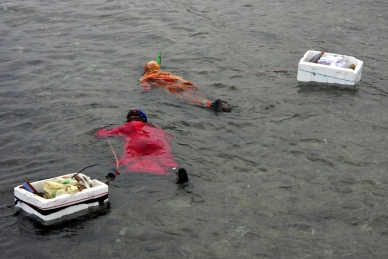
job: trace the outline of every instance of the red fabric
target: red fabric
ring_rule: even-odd
[[[171,152],[172,151],[169,143],[172,139],[172,136],[161,129],[152,126],[146,123],[138,121],[131,121],[110,130],[105,129],[101,129],[94,135],[97,137],[102,138],[106,137],[119,136],[123,138],[125,142],[124,150],[119,160],[119,163],[125,165],[125,171],[130,172],[139,172],[169,175],[168,169],[174,167],[178,167]]]

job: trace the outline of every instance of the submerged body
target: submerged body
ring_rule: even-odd
[[[172,140],[172,136],[161,129],[142,121],[130,121],[120,126],[109,130],[105,129],[101,129],[94,135],[97,137],[105,137],[120,136],[125,140],[124,150],[119,160],[119,163],[125,165],[125,171],[130,172],[141,172],[168,175],[172,174],[168,170],[172,168],[178,167],[172,154],[169,142]]]
[[[218,99],[214,101],[207,99],[201,89],[195,84],[184,79],[183,78],[164,71],[161,71],[160,66],[157,62],[153,61],[149,61],[145,66],[144,74],[139,80],[145,90],[149,90],[151,86],[160,87],[175,95],[179,98],[194,104],[200,104],[213,109],[220,111],[230,112],[231,108],[225,103]]]

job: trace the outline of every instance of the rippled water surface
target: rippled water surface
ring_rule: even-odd
[[[234,1],[172,0],[148,1],[96,0],[92,1],[6,0],[0,3],[0,227],[0,258],[91,258],[372,258],[387,258],[388,214],[387,146],[388,112],[387,55],[388,3],[384,1],[322,1],[314,0]],[[109,188],[110,210],[80,218],[57,226],[46,228],[14,212],[13,188],[27,179],[34,181],[78,171],[87,165],[100,164],[84,172],[101,181],[112,168],[113,155],[106,140],[96,139],[93,134],[104,125],[116,126],[124,122],[128,109],[141,108],[153,122],[174,136],[172,146],[177,162],[189,171],[190,185],[184,190],[176,186],[174,177],[129,173],[121,174]],[[365,63],[358,88],[298,84],[296,64],[308,49],[354,56]],[[142,93],[139,81],[145,63],[156,58],[162,52],[162,68],[198,84],[210,99],[220,98],[234,105],[232,113],[216,113],[184,102],[158,89]],[[121,154],[124,145],[120,139],[111,139],[117,152]],[[285,68],[283,72],[263,72]]]

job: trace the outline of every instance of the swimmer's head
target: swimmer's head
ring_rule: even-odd
[[[160,71],[160,65],[155,61],[150,61],[146,63],[144,70],[145,74],[152,73],[154,73]]]
[[[127,122],[132,121],[138,121],[147,122],[147,116],[140,110],[130,110],[127,115]]]

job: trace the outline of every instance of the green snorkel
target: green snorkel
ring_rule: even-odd
[[[161,53],[159,53],[157,61],[158,64],[161,65]]]

